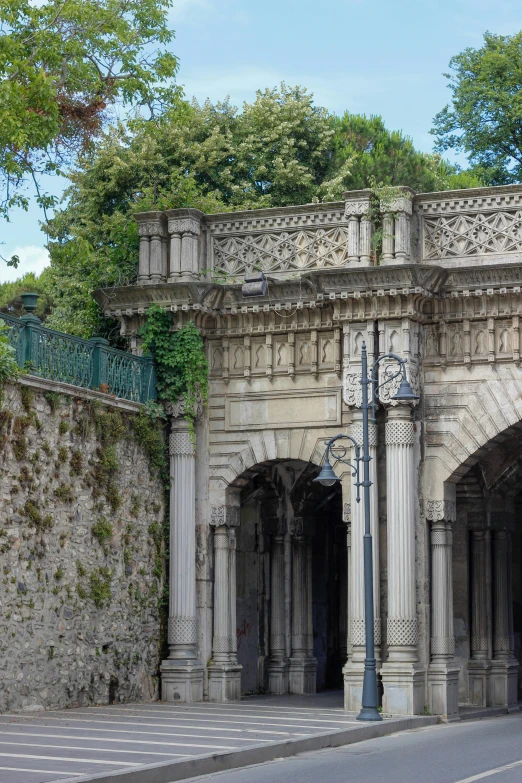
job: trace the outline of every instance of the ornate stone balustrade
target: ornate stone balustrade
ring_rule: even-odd
[[[183,209],[140,213],[136,216],[140,240],[139,283],[148,285],[216,279],[222,282],[238,282],[253,270],[261,270],[274,279],[294,277],[316,270],[360,269],[374,265],[376,244],[380,246],[378,266],[394,266],[413,263],[448,267],[498,264],[522,259],[522,186],[513,186],[419,194],[406,187],[386,189],[374,195],[368,190],[346,192],[343,201],[209,215],[193,209]]]

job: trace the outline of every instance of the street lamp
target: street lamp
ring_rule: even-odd
[[[363,341],[361,355],[361,372],[363,431],[362,456],[360,456],[361,448],[350,435],[337,435],[326,442],[325,460],[320,473],[315,480],[324,485],[329,486],[340,480],[335,474],[330,462],[330,456],[353,467],[356,480],[357,494],[356,501],[360,502],[359,487],[363,486],[364,498],[364,518],[365,522],[364,543],[365,634],[365,656],[362,701],[362,707],[357,719],[367,721],[381,721],[382,717],[378,710],[377,680],[376,671],[374,623],[373,570],[372,540],[370,522],[370,490],[369,465],[371,458],[369,454],[369,410],[372,409],[372,422],[375,422],[375,412],[379,396],[379,389],[396,378],[401,377],[399,388],[392,399],[398,402],[411,402],[419,399],[412,389],[407,379],[405,367],[407,360],[391,352],[381,356],[374,362],[369,378],[368,373],[366,345]],[[340,458],[336,456],[336,441],[342,438],[347,438],[353,442],[355,447],[355,467],[345,459],[346,448]],[[388,377],[379,386],[378,375],[379,364],[386,359],[391,359],[399,364],[398,372]],[[363,462],[363,480],[360,481],[359,462]],[[371,400],[368,399],[368,386],[371,386]]]

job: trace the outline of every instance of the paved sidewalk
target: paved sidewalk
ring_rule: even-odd
[[[252,697],[243,699],[240,703],[177,705],[156,702],[152,703],[83,708],[32,714],[0,714],[0,783],[43,783],[114,779],[114,783],[179,780],[211,770],[231,768],[317,748],[350,743],[368,738],[377,726],[380,735],[412,727],[411,720],[420,726],[436,722],[435,718],[402,719],[389,717],[381,724],[360,723],[354,714],[343,712],[341,693],[335,692],[309,697]]]

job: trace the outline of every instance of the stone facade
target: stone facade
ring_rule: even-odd
[[[25,377],[18,386],[6,386],[0,413],[0,711],[29,710],[158,698],[161,637],[159,603],[163,588],[162,524],[164,511],[164,493],[156,471],[150,469],[148,454],[138,442],[132,426],[140,407],[131,403],[118,403],[103,395]]]
[[[343,672],[347,709],[359,709],[362,683],[364,618],[362,609],[361,514],[350,473],[337,464],[343,497],[323,494],[312,484],[324,456],[324,440],[340,432],[361,432],[361,348],[364,340],[371,360],[391,351],[407,360],[409,382],[420,397],[419,405],[399,405],[392,399],[399,383],[393,362],[381,362],[379,408],[371,435],[376,637],[383,708],[400,713],[434,712],[455,719],[459,702],[512,705],[516,699],[522,619],[513,609],[522,603],[519,558],[522,540],[517,484],[522,412],[522,371],[520,367],[520,316],[522,312],[522,188],[513,186],[417,195],[403,187],[381,198],[382,247],[376,263],[369,191],[348,192],[341,202],[216,215],[184,210],[137,215],[142,246],[139,284],[95,294],[107,315],[118,317],[131,344],[139,351],[138,329],[151,302],[161,304],[172,314],[173,329],[195,320],[206,342],[210,368],[210,405],[197,426],[194,496],[184,513],[185,525],[196,530],[195,579],[197,611],[197,693],[216,701],[240,697],[242,660],[250,685],[276,692],[311,692]],[[257,270],[268,276],[268,295],[257,298],[242,297],[243,276]],[[188,589],[181,576],[171,588],[172,607]],[[249,644],[242,642],[256,617]],[[253,564],[247,580],[243,563]]]

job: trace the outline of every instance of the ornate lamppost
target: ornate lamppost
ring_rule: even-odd
[[[400,376],[400,384],[398,390],[392,399],[398,402],[411,402],[420,398],[414,393],[407,379],[405,367],[407,360],[393,353],[384,354],[375,361],[370,373],[368,373],[366,345],[363,341],[361,356],[362,363],[361,372],[363,431],[362,456],[361,447],[351,436],[340,434],[335,436],[327,441],[324,463],[320,473],[315,480],[328,487],[341,480],[334,473],[329,456],[354,468],[355,485],[357,489],[356,501],[360,502],[359,488],[363,486],[365,528],[364,537],[365,651],[364,673],[361,710],[356,719],[367,721],[381,721],[382,717],[378,710],[377,678],[376,670],[374,617],[373,571],[372,540],[370,522],[370,489],[371,485],[369,467],[371,458],[369,454],[369,410],[373,411],[371,422],[375,423],[375,412],[379,397],[379,389]],[[379,385],[378,370],[380,363],[385,360],[392,360],[398,363],[400,369],[394,374],[389,376]],[[344,459],[347,449],[335,445],[339,439],[349,439],[355,446],[355,465]],[[360,462],[363,462],[363,479],[360,481]],[[371,390],[369,396],[368,386]]]

